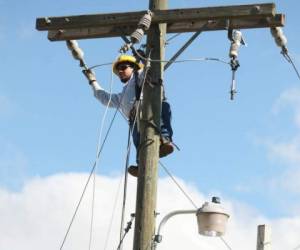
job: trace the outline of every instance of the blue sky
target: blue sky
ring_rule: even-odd
[[[215,62],[189,62],[172,65],[165,74],[166,93],[173,110],[174,141],[181,149],[162,161],[174,175],[208,196],[217,194],[233,203],[244,203],[261,215],[271,220],[291,217],[299,213],[300,205],[300,169],[300,82],[292,68],[281,55],[268,29],[242,30],[248,46],[240,48],[240,66],[237,73],[237,94],[234,102],[229,99],[231,72],[229,66]],[[97,138],[105,107],[101,106],[94,97],[80,69],[63,42],[48,42],[46,32],[38,32],[35,28],[36,17],[134,11],[147,9],[148,1],[101,1],[63,0],[55,2],[49,0],[33,1],[0,0],[0,43],[2,56],[0,82],[0,189],[16,194],[22,192],[27,183],[36,178],[47,178],[57,174],[88,173],[95,159]],[[102,155],[97,174],[113,178],[123,173],[127,138],[127,123],[118,115]],[[189,59],[212,57],[228,60],[229,42],[225,31],[202,33],[179,59]],[[300,28],[298,16],[299,1],[276,1],[277,12],[286,14],[286,24],[284,32],[288,39],[288,47],[295,64],[300,68]],[[123,43],[120,38],[79,40],[89,66],[113,61]],[[177,0],[169,2],[169,8],[182,8],[241,4],[254,3],[251,1],[207,1]],[[169,42],[166,51],[166,58],[170,58],[191,34],[183,34]],[[104,88],[110,88],[111,67],[106,66],[96,69],[97,78]],[[114,78],[113,85],[114,92],[122,89],[118,79]],[[114,113],[110,109],[106,122],[107,125]],[[165,173],[160,169],[160,177],[165,177]],[[131,162],[135,161],[132,154]]]

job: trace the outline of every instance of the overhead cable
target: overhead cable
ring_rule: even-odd
[[[188,194],[187,194],[181,186],[176,180],[174,177],[167,168],[160,160],[159,163],[162,167],[164,170],[169,176],[180,190],[183,194],[190,202],[197,210],[198,207]]]
[[[182,33],[178,33],[172,36],[166,40],[166,44],[168,44],[170,41],[179,36],[183,34]]]
[[[178,58],[191,43],[198,37],[207,26],[208,24],[208,22],[206,22],[198,31],[194,33],[190,39],[181,47],[169,61],[169,62],[164,65],[164,70],[166,70],[172,63],[173,62]]]
[[[135,217],[135,214],[131,214],[131,219],[127,224],[127,226],[124,230],[125,232],[120,240],[119,244],[117,248],[117,250],[120,250],[124,239],[127,234],[131,228],[132,226],[133,221]]]
[[[115,197],[114,203],[111,216],[110,219],[109,225],[105,239],[104,250],[106,250],[107,249],[108,243],[110,237],[112,226],[113,220],[115,216],[117,204],[119,196],[122,180],[122,178],[120,178],[120,179],[117,190]]]
[[[91,170],[84,187],[72,217],[60,247],[60,250],[62,249],[64,245],[70,231],[72,225],[74,221],[81,203],[86,191],[87,187],[94,172],[97,165],[97,158],[98,160],[103,149],[109,134],[112,127],[114,121],[118,112],[122,101],[123,96],[122,94],[120,102],[118,106],[115,111],[108,128],[104,138],[100,147],[97,153],[96,159],[93,165]],[[84,64],[87,69],[88,69],[85,63]]]
[[[112,95],[113,77],[113,71],[111,70],[110,88],[109,95],[109,99],[105,109],[104,114],[102,117],[100,130],[99,133],[97,146],[96,155],[96,164],[95,169],[93,173],[93,186],[92,197],[91,216],[90,228],[89,245],[89,250],[91,250],[92,240],[93,232],[94,216],[95,196],[96,177],[97,167],[99,163],[99,156],[100,156],[98,152],[99,152],[102,136],[104,125],[109,107],[112,99]]]
[[[222,236],[219,237],[220,239],[228,249],[228,250],[232,250],[232,248],[230,246]]]
[[[149,59],[149,62],[158,62],[169,63],[167,62],[176,63],[192,62],[207,61],[212,61],[221,62],[219,63],[230,65],[230,62],[228,62],[224,60],[218,58],[208,57],[201,57],[203,58],[199,58],[185,59],[172,61],[170,60],[159,60]],[[105,64],[101,64],[95,65],[87,69],[93,69],[98,67],[107,66],[105,65],[110,65],[113,63],[103,63]],[[138,56],[142,58],[143,60],[147,60],[148,59],[139,54]]]

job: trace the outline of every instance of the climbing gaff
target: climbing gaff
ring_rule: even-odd
[[[235,75],[237,70],[240,65],[238,59],[237,61],[239,49],[241,45],[246,45],[242,35],[242,32],[238,30],[234,30],[230,29],[228,31],[228,38],[231,42],[229,53],[229,57],[231,58],[230,64],[232,72],[232,80],[230,90],[230,99],[232,100],[234,99],[234,95],[237,93],[236,88],[236,84]]]
[[[130,40],[123,45],[119,51],[119,52],[124,53],[125,53],[134,45],[132,44],[140,43],[144,35],[145,31],[147,31],[150,27],[152,19],[152,13],[149,9],[146,14],[144,14],[142,18],[140,20],[137,26],[137,28],[130,36]]]

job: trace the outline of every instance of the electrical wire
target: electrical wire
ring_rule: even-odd
[[[163,167],[164,171],[168,174],[173,181],[183,194],[190,202],[195,208],[199,208],[197,206],[191,198],[184,190],[181,186],[176,180],[174,177],[167,168],[160,160],[159,163],[162,167]]]
[[[175,63],[190,62],[197,61],[216,61],[221,63],[230,65],[230,62],[227,62],[221,59],[217,58],[204,57],[202,58],[189,59],[177,60],[172,63]]]
[[[282,52],[283,55],[288,62],[292,64],[293,68],[297,75],[297,76],[299,79],[300,81],[300,74],[295,64],[290,56],[287,52]]]
[[[195,204],[191,198],[184,190],[176,180],[174,177],[167,168],[160,160],[159,163],[163,168],[164,170],[170,177],[174,182],[176,185],[184,195],[191,203],[196,209],[198,208],[196,204]],[[232,249],[229,244],[225,241],[225,240],[222,236],[220,237],[219,237],[226,247],[230,250],[232,250]]]
[[[94,211],[95,197],[95,193],[96,177],[96,171],[94,171],[93,176],[93,184],[92,197],[91,214],[90,228],[89,235],[89,242],[88,249],[90,250],[92,245],[93,228],[94,222]]]
[[[117,250],[120,250],[122,246],[123,241],[125,238],[125,237],[131,228],[133,220],[134,220],[135,216],[135,214],[131,214],[131,220],[127,223],[127,227],[125,228],[125,232],[121,239],[120,240],[119,244],[117,248]]]
[[[221,63],[230,65],[230,62],[228,62],[224,60],[218,58],[208,57],[203,57],[201,58],[188,59],[176,60],[159,60],[149,59],[150,62],[156,62],[169,63],[167,62],[176,63],[190,62],[205,61],[214,61],[219,62]],[[110,65],[113,63],[103,63],[105,64],[101,64],[95,65],[87,69],[93,69],[99,67],[101,67],[106,65]],[[139,57],[144,60],[147,60],[147,58],[143,57],[140,53],[136,52]]]
[[[166,40],[166,44],[167,44],[172,40],[178,36],[179,36],[183,33],[178,33],[172,36]]]
[[[122,180],[122,179],[121,177],[118,185],[117,191],[114,202],[113,209],[110,219],[109,228],[106,235],[104,247],[104,250],[106,250],[108,245],[108,241],[110,237],[112,226],[113,220],[115,215],[117,204],[118,199],[120,191]]]
[[[105,66],[114,64],[111,62],[108,63],[98,64],[90,67],[90,68],[87,69],[91,70],[95,68]]]
[[[225,240],[222,236],[219,237],[220,239],[229,250],[233,250],[232,249],[230,246]]]
[[[194,61],[210,61],[208,60],[217,61],[225,64],[229,64],[230,66],[230,62],[227,62],[218,58],[204,57],[202,58],[190,59],[178,60],[172,61],[174,60],[162,60],[150,59],[150,62],[159,62],[166,63],[170,62],[175,63],[183,62]],[[145,60],[147,59],[140,54],[137,50],[136,52],[137,54],[141,59]]]
[[[88,177],[86,182],[79,200],[76,207],[73,215],[70,222],[65,235],[63,239],[62,243],[60,247],[60,250],[62,249],[64,245],[70,230],[78,211],[80,205],[85,194],[86,190],[91,178],[96,166],[96,161],[95,161]],[[112,118],[100,148],[98,153],[97,157],[99,157],[103,149],[106,142],[111,129],[114,121],[121,105],[121,101],[123,97],[123,95],[122,94],[120,102]]]
[[[123,234],[124,220],[126,207],[127,193],[127,189],[128,171],[129,160],[131,145],[131,129],[129,125],[128,137],[127,144],[125,165],[124,176],[124,185],[123,192],[122,211],[121,215],[120,234],[120,241],[118,249],[122,249],[122,242],[125,236]]]
[[[111,71],[110,84],[109,99],[105,109],[104,114],[101,121],[101,125],[99,133],[97,147],[96,154],[96,158],[95,163],[96,161],[95,169],[93,172],[93,186],[92,197],[91,216],[90,228],[89,241],[89,248],[87,249],[91,250],[92,240],[93,233],[94,217],[95,197],[95,193],[96,177],[97,167],[99,163],[99,156],[100,156],[99,152],[102,136],[104,125],[108,111],[108,109],[110,105],[112,97],[113,76],[113,71]]]

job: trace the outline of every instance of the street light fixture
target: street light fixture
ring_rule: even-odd
[[[168,213],[162,220],[159,225],[157,233],[154,239],[154,249],[156,249],[158,243],[162,242],[162,237],[161,232],[162,228],[170,218],[176,215],[181,214],[196,214],[199,234],[206,236],[212,236],[217,237],[222,236],[225,234],[227,222],[229,217],[229,215],[221,205],[219,197],[213,197],[211,202],[205,202],[202,207],[196,210],[178,210]]]

